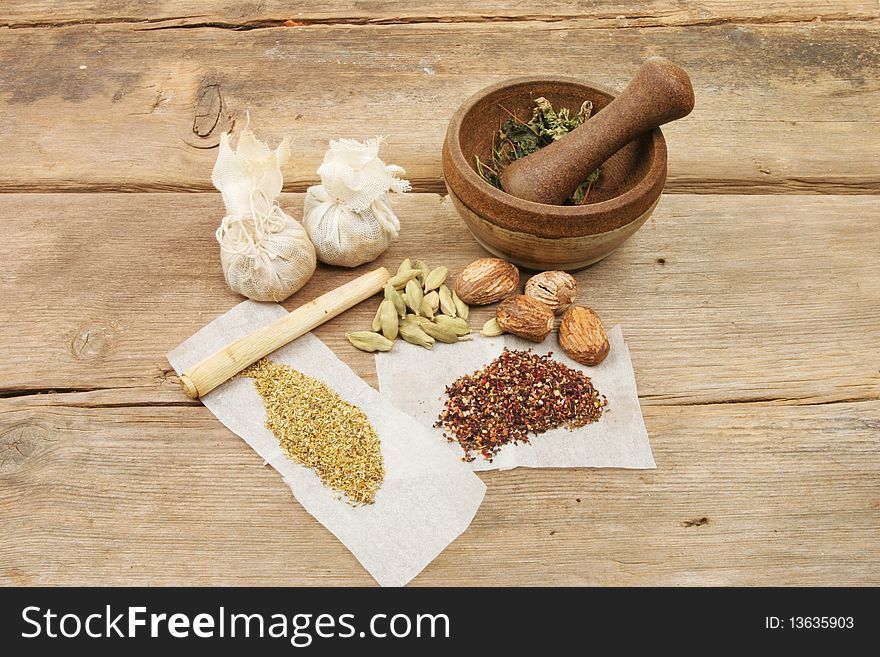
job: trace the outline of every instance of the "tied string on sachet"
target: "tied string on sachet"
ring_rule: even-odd
[[[290,158],[290,148],[286,139],[273,151],[245,128],[239,137],[236,149],[231,148],[229,133],[222,133],[219,154],[212,173],[212,181],[223,197],[226,213],[216,234],[221,250],[221,262],[225,278],[231,289],[257,301],[282,301],[302,287],[314,272],[316,264],[315,250],[304,228],[279,207],[277,200],[283,185],[281,167]]]
[[[263,190],[253,189],[249,193],[250,212],[236,216],[230,215],[225,216],[215,234],[223,254],[230,256],[246,256],[255,259],[255,268],[265,268],[261,257],[264,253],[261,248],[263,241],[273,234],[280,232],[288,219],[276,202],[270,200]],[[259,209],[254,201],[258,195],[266,209]],[[277,253],[265,252],[266,256],[271,260],[278,257]]]

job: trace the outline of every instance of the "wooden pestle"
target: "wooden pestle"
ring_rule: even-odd
[[[652,57],[645,61],[623,92],[583,124],[559,140],[509,164],[501,173],[501,181],[504,191],[519,198],[539,203],[561,205],[594,170],[625,145],[640,135],[665,123],[684,117],[692,111],[694,104],[693,89],[687,73],[680,67],[663,57]]]
[[[187,395],[194,399],[206,394],[258,360],[382,290],[390,277],[388,270],[382,267],[357,278],[297,308],[285,316],[233,342],[180,374],[181,383]]]

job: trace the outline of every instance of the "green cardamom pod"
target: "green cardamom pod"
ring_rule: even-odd
[[[389,283],[384,287],[384,296],[386,300],[390,300],[394,305],[399,317],[404,317],[406,313],[406,308],[404,300],[400,293]]]
[[[493,337],[501,335],[505,333],[504,329],[498,324],[497,319],[493,317],[485,323],[481,331],[481,334],[488,337]]]
[[[458,336],[451,330],[445,328],[433,323],[427,323],[422,326],[422,328],[426,333],[440,342],[449,343],[453,343],[458,342]]]
[[[381,302],[379,310],[380,316],[380,326],[383,336],[389,340],[393,340],[397,337],[398,331],[398,314],[392,301],[387,298]]]
[[[406,283],[405,294],[405,300],[406,304],[415,314],[419,314],[424,296],[421,285],[413,280]]]
[[[416,278],[421,273],[417,270],[411,270],[413,269],[397,274],[388,281],[396,289],[401,289],[410,281]]]
[[[453,302],[456,308],[457,314],[461,319],[467,320],[469,315],[469,306],[458,297],[458,296],[453,289],[452,296]]]
[[[419,309],[419,313],[421,316],[430,320],[433,320],[434,316],[434,311],[427,297],[424,297],[422,301],[421,305]]]
[[[403,274],[412,270],[413,268],[411,264],[411,260],[408,258],[403,260],[398,269],[396,273],[398,274]]]
[[[393,342],[382,335],[381,334],[367,331],[360,331],[358,332],[348,333],[346,336],[351,344],[358,349],[363,351],[370,352],[382,351],[383,352],[389,351],[393,346]]]
[[[457,314],[457,310],[450,290],[445,284],[440,286],[439,290],[440,308],[443,313],[444,314],[454,318]]]
[[[399,320],[399,329],[405,326],[410,327],[420,328],[421,324],[411,319],[406,318]]]
[[[377,310],[372,321],[371,329],[375,332],[381,332],[381,318],[382,308],[381,303]]]
[[[440,299],[439,294],[436,290],[432,291],[425,295],[424,299],[428,304],[434,314],[438,312],[440,305]]]
[[[405,321],[400,324],[400,336],[407,342],[430,349],[434,346],[435,340],[430,336],[418,325],[409,324]]]
[[[431,271],[426,277],[424,281],[424,291],[429,292],[437,288],[445,282],[448,276],[448,268],[441,266]]]
[[[429,323],[432,321],[430,319],[413,314],[407,314],[404,319],[401,320],[402,323],[406,323],[413,324],[417,326],[420,326],[425,323]]]
[[[425,280],[431,270],[427,264],[420,260],[416,260],[411,267],[419,271],[419,279],[422,285],[424,285]]]
[[[471,333],[471,328],[464,319],[452,317],[444,315],[439,315],[434,318],[434,322],[441,327],[451,330],[458,336],[463,336]]]

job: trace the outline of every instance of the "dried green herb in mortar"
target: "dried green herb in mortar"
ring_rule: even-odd
[[[493,140],[490,163],[483,162],[475,155],[477,171],[482,178],[495,187],[503,190],[500,179],[503,168],[515,160],[530,154],[560,139],[589,118],[592,111],[592,103],[585,100],[574,117],[566,107],[556,111],[547,99],[541,97],[535,100],[536,106],[533,110],[531,119],[526,123],[509,112],[511,118],[504,122]],[[586,204],[590,190],[600,174],[600,169],[596,169],[575,191],[566,204],[577,205]]]

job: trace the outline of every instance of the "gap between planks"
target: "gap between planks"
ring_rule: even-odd
[[[169,374],[169,387],[128,386],[118,387],[0,389],[0,404],[4,400],[16,400],[21,403],[38,402],[42,405],[61,407],[96,409],[107,408],[170,407],[182,407],[201,406],[201,401],[183,398],[182,391],[179,399],[168,398],[154,399],[135,399],[115,401],[103,401],[104,396],[127,395],[139,396],[140,392],[147,396],[158,394],[163,397],[167,394],[171,397],[175,396],[175,374]],[[739,398],[687,400],[664,398],[654,395],[638,395],[642,406],[661,407],[676,407],[734,405],[813,406],[840,404],[867,403],[880,401],[880,396],[871,394],[822,398],[814,396],[790,397],[758,396],[744,396]],[[89,401],[91,396],[98,396],[97,400]]]
[[[725,180],[716,178],[696,179],[682,179],[668,178],[663,190],[664,194],[728,195],[747,196],[769,195],[852,196],[880,194],[880,183],[870,178],[849,181],[811,180],[803,176],[786,178],[776,178],[762,182],[745,179],[735,179]],[[0,183],[0,194],[177,194],[198,194],[218,191],[208,182],[201,184],[153,184],[148,182],[100,184],[53,182],[51,188],[43,181],[36,182],[18,181],[13,183]],[[437,194],[443,198],[448,196],[444,178],[427,179],[409,178],[413,193]],[[320,179],[297,181],[285,184],[281,190],[285,193],[305,193],[310,186],[320,184]]]
[[[800,25],[818,22],[827,23],[868,22],[877,21],[880,16],[880,9],[875,16],[853,15],[844,13],[794,17],[786,14],[759,16],[746,14],[723,17],[694,18],[678,21],[670,20],[659,14],[588,15],[584,14],[527,14],[494,16],[484,15],[440,15],[371,17],[367,16],[303,17],[267,18],[239,21],[201,20],[204,16],[192,15],[157,18],[114,17],[52,21],[0,21],[0,28],[17,29],[58,29],[88,25],[107,25],[126,26],[145,31],[179,29],[218,29],[232,31],[247,31],[295,27],[371,26],[510,23],[532,22],[543,23],[587,23],[579,26],[585,29],[633,29],[679,27],[705,27],[729,25]]]

